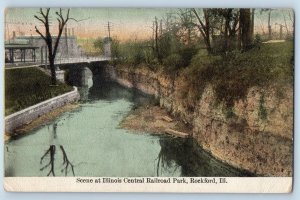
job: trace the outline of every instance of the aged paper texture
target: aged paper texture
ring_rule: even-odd
[[[46,192],[52,191],[67,192],[202,192],[247,193],[286,193],[292,191],[293,178],[294,42],[294,14],[292,9],[224,8],[12,8],[6,8],[5,15],[5,112],[4,186],[7,191]]]

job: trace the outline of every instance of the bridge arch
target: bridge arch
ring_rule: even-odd
[[[93,75],[92,76],[92,82],[96,82],[105,80],[109,79],[109,74],[108,76],[106,68],[108,65],[108,61],[94,61],[96,62],[91,62],[71,63],[66,63],[58,65],[60,69],[65,70],[66,72],[66,82],[70,83],[71,85],[80,87],[89,84],[91,84],[87,82],[89,81],[87,76]]]

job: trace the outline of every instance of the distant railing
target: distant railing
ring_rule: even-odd
[[[110,60],[110,57],[100,56],[97,57],[83,57],[67,58],[59,58],[55,60],[55,64],[74,63],[83,62],[103,61],[107,61]]]
[[[87,62],[87,63],[91,62],[104,61],[108,61],[112,59],[109,57],[104,56],[90,57],[84,56],[86,57],[82,57],[64,58],[58,57],[55,59],[55,63],[56,65],[74,63],[82,63]],[[36,62],[21,63],[13,63],[15,64],[6,63],[6,67],[23,66],[34,65],[49,66],[49,61],[47,60],[36,59]]]

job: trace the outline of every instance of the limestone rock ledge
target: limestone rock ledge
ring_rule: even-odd
[[[217,103],[214,91],[211,85],[207,85],[204,90],[200,99],[194,103],[194,108],[189,108],[185,105],[190,98],[181,99],[180,88],[184,83],[184,78],[177,76],[175,80],[168,76],[158,72],[154,73],[146,68],[131,69],[123,67],[109,67],[108,71],[113,79],[122,85],[136,88],[146,93],[154,95],[160,99],[160,105],[165,108],[171,113],[192,126],[193,131],[191,134],[203,148],[210,152],[216,157],[224,161],[233,166],[247,170],[261,176],[292,176],[293,172],[292,168],[293,158],[293,88],[287,87],[278,94],[278,91],[270,86],[263,88],[256,87],[250,88],[245,99],[242,99],[235,103],[230,111],[223,105]]]

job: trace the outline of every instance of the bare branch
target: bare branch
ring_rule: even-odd
[[[44,24],[47,23],[45,21],[38,17],[38,16],[35,15],[33,16]]]
[[[70,9],[68,9],[67,13],[66,22],[69,18],[69,15]]]
[[[63,21],[59,27],[59,32],[55,42],[54,49],[53,50],[53,54],[51,54],[55,57],[59,43],[60,38],[62,34],[62,33],[65,23],[64,24]]]
[[[68,168],[70,165],[71,169],[71,170],[73,174],[73,176],[75,176],[74,167],[74,165],[70,162],[64,149],[62,145],[60,145],[60,148],[63,154],[63,165],[65,165],[64,169],[61,171],[65,171],[65,176],[67,176]]]
[[[35,28],[35,29],[38,34],[46,41],[47,41],[45,36],[41,33],[37,27],[36,25]]]
[[[45,19],[46,17],[46,15],[44,13],[42,8],[40,8],[40,13]]]
[[[91,19],[92,18],[79,19],[80,20],[73,18],[70,17],[69,20],[72,20],[76,22],[79,22]]]
[[[45,154],[41,157],[40,164],[42,164],[43,160],[45,157],[46,156],[49,154],[50,155],[50,159],[49,163],[44,166],[41,168],[39,169],[42,171],[48,167],[49,166],[50,166],[50,170],[47,175],[48,177],[51,173],[54,177],[55,176],[54,167],[54,160],[55,160],[54,158],[56,149],[55,145],[50,145],[49,149],[47,150]]]
[[[206,27],[200,18],[200,17],[197,12],[195,8],[192,9],[192,10],[194,13],[198,21],[204,30]]]
[[[201,34],[205,39],[206,35],[203,29],[202,29],[201,25],[194,23],[190,23],[195,26],[199,29],[199,30]]]
[[[59,43],[59,41],[63,31],[64,27],[69,19],[69,15],[70,9],[68,9],[66,17],[64,18],[62,13],[62,9],[60,8],[59,12],[56,12],[56,15],[60,18],[57,18],[58,22],[59,22],[59,26],[58,35],[56,39],[56,40],[54,47],[53,54],[55,57],[56,53]]]
[[[62,23],[64,23],[65,20],[64,19],[62,15],[62,14],[61,7],[59,12],[56,12],[56,15],[60,18]]]
[[[197,19],[200,24],[201,25],[196,24],[196,25],[204,38],[208,37],[207,36],[204,30],[205,30],[205,26],[199,16],[195,8],[193,8],[192,11],[195,15]]]
[[[205,24],[202,21],[195,8],[193,8],[192,11],[195,15],[197,19],[200,24],[200,25],[198,24],[197,26],[201,34],[204,39],[204,41],[206,45],[207,49],[210,53],[211,49],[210,38],[210,26],[209,17],[209,13],[207,9],[203,9],[204,14]]]
[[[59,29],[61,29],[62,23],[62,22],[58,17],[57,19],[59,23]]]
[[[50,10],[50,8],[47,8],[46,18],[47,17],[48,17]]]

